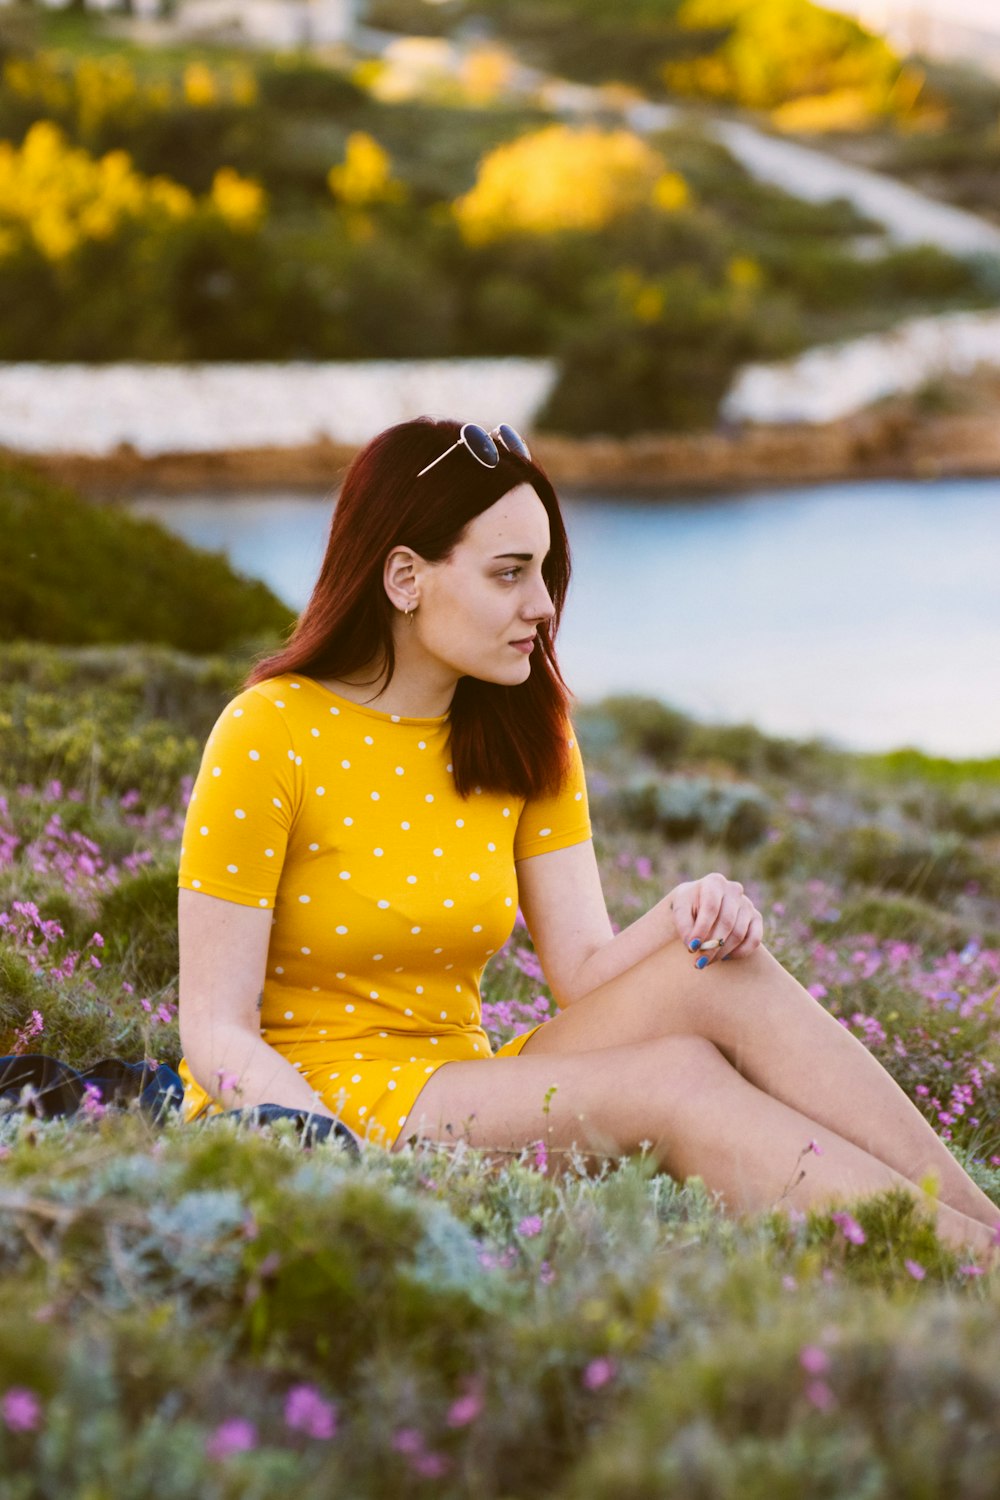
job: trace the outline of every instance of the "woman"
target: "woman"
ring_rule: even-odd
[[[186,1118],[268,1102],[342,1119],[368,1141],[393,1150],[418,1137],[516,1149],[543,1137],[550,1146],[616,1153],[650,1142],[661,1167],[680,1180],[696,1174],[735,1211],[815,1205],[903,1185],[936,1213],[941,1236],[989,1256],[999,1213],[883,1068],[763,948],[761,917],[739,884],[717,873],[678,886],[628,929],[612,934],[590,834],[585,781],[553,647],[570,573],[567,538],[553,487],[516,432],[421,418],[383,431],[353,460],[340,493],[318,582],[287,646],[258,665],[212,728],[188,810],[179,869],[180,1005]],[[509,937],[519,904],[560,1013],[493,1053],[479,1020],[483,966]],[[937,1204],[917,1186],[932,1172],[940,1184]]]

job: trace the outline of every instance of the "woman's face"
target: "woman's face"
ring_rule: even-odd
[[[434,564],[420,559],[414,571],[420,604],[413,621],[400,624],[404,640],[412,629],[423,651],[456,674],[507,685],[518,685],[530,676],[531,653],[512,643],[535,637],[539,624],[550,620],[555,611],[542,577],[542,565],[551,543],[547,510],[531,486],[523,483],[472,520],[449,558]]]

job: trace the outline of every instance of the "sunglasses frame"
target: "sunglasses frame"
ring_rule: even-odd
[[[464,423],[461,428],[458,440],[418,473],[416,477],[421,477],[458,447],[464,446],[473,458],[484,467],[491,469],[498,467],[500,456],[497,439],[511,456],[523,458],[530,461],[530,450],[521,435],[507,423],[501,423],[491,431],[475,423]],[[494,455],[493,463],[476,453],[466,437],[467,429],[474,429],[483,435],[491,445]],[[505,430],[510,434],[517,446],[512,446],[505,436]]]

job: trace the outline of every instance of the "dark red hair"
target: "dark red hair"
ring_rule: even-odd
[[[448,558],[469,522],[516,486],[529,483],[545,507],[550,525],[550,551],[541,573],[555,609],[552,621],[540,624],[528,679],[511,687],[463,675],[457,683],[450,710],[450,752],[456,788],[464,798],[476,787],[527,798],[557,791],[568,768],[569,691],[559,672],[554,644],[570,577],[569,545],[555,491],[540,465],[501,451],[499,466],[487,470],[462,445],[418,480],[418,472],[457,440],[461,423],[424,416],[384,430],[356,455],[347,470],[333,516],[325,555],[314,590],[285,647],[257,662],[246,678],[244,688],[288,672],[317,677],[344,677],[384,657],[391,678],[395,665],[392,626],[395,610],[384,589],[384,561],[395,546],[406,545],[430,563]]]

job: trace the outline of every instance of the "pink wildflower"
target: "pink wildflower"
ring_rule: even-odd
[[[546,1285],[555,1280],[556,1273],[546,1259],[541,1265],[538,1279],[541,1283]]]
[[[480,1389],[476,1387],[469,1390],[463,1395],[455,1400],[450,1407],[446,1419],[449,1426],[456,1427],[467,1425],[476,1419],[484,1409],[484,1403]]]
[[[416,1454],[423,1451],[423,1436],[416,1428],[401,1428],[393,1435],[392,1446],[395,1451],[407,1454]]]
[[[959,1267],[959,1273],[968,1276],[980,1276],[985,1274],[983,1268],[974,1264],[970,1264]]]
[[[598,1357],[590,1362],[587,1366],[582,1377],[584,1385],[592,1391],[600,1388],[613,1378],[615,1371],[614,1362],[604,1357]]]
[[[541,1232],[543,1225],[543,1221],[541,1217],[537,1215],[531,1215],[522,1219],[517,1227],[517,1231],[521,1236],[526,1238],[534,1236]]]
[[[7,1427],[11,1432],[28,1431],[37,1428],[40,1418],[40,1404],[34,1392],[26,1388],[14,1386],[8,1389],[0,1402],[0,1412]]]
[[[866,1235],[859,1223],[848,1212],[837,1212],[832,1215],[833,1222],[837,1225],[846,1240],[855,1245],[860,1245],[866,1243]]]
[[[89,1081],[85,1086],[85,1096],[80,1105],[81,1112],[85,1117],[95,1119],[103,1118],[107,1112],[107,1107],[102,1102],[102,1092],[99,1086]]]
[[[309,1436],[318,1439],[328,1439],[334,1437],[337,1427],[337,1413],[335,1404],[328,1401],[311,1385],[303,1384],[291,1388],[286,1395],[284,1414],[285,1423],[290,1428],[303,1431]]]
[[[254,1424],[240,1417],[233,1417],[227,1419],[220,1424],[206,1444],[207,1455],[214,1459],[223,1459],[237,1452],[253,1450],[257,1445],[257,1432]]]
[[[18,1055],[23,1054],[31,1040],[44,1031],[44,1020],[42,1015],[38,1010],[34,1009],[28,1022],[16,1032],[13,1044],[13,1052]]]
[[[90,940],[90,944],[98,947],[102,947],[105,945],[105,941],[103,937],[99,932],[95,932]]]
[[[818,1376],[826,1374],[830,1367],[830,1359],[826,1351],[816,1345],[806,1345],[800,1350],[799,1361],[800,1365],[807,1374]]]
[[[904,1260],[905,1268],[910,1276],[917,1281],[922,1281],[926,1275],[925,1269],[920,1263],[908,1258]]]
[[[814,1138],[809,1140],[806,1150],[809,1151],[818,1156],[822,1155],[823,1151]]]
[[[451,1465],[451,1460],[441,1453],[425,1452],[414,1458],[412,1462],[413,1469],[423,1477],[436,1479],[444,1476],[448,1471]]]
[[[806,1387],[806,1398],[815,1409],[823,1413],[830,1411],[836,1406],[836,1399],[830,1387],[823,1380],[813,1380]]]
[[[544,1140],[540,1139],[534,1143],[535,1159],[534,1165],[536,1170],[543,1174],[547,1172],[548,1166],[548,1156],[546,1144]]]

